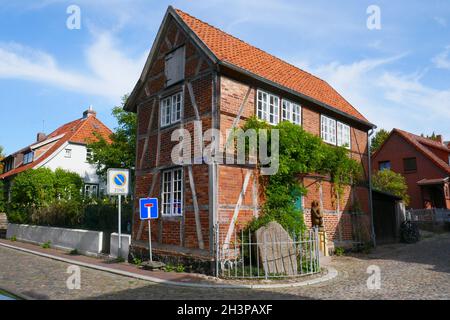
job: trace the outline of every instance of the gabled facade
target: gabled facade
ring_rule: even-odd
[[[82,118],[76,120],[63,125],[48,135],[39,132],[35,142],[28,146],[16,152],[9,155],[3,159],[4,169],[2,174],[0,174],[0,179],[6,182],[7,186],[11,183],[16,175],[26,170],[44,167],[54,170],[60,168],[78,173],[82,178],[85,184],[84,189],[85,194],[93,196],[97,196],[105,188],[104,183],[97,177],[95,166],[88,163],[89,151],[86,146],[88,141],[96,139],[94,133],[99,134],[109,142],[112,131],[99,120],[96,116],[96,112],[90,108],[83,113]]]
[[[442,141],[442,137],[438,136],[437,141],[429,139],[398,129],[394,129],[380,148],[372,157],[372,165],[374,172],[380,170],[389,169],[401,174],[405,177],[408,187],[408,193],[411,199],[410,203],[410,207],[414,209],[433,208],[443,208],[450,209],[450,194],[449,190],[450,164],[450,150],[447,144]]]
[[[211,258],[214,250],[213,227],[220,224],[220,238],[224,238],[234,230],[236,224],[241,226],[258,215],[263,200],[258,181],[258,172],[254,166],[221,164],[217,162],[197,164],[175,165],[171,160],[171,153],[177,142],[170,140],[175,129],[185,129],[194,137],[194,121],[201,121],[203,133],[211,128],[218,129],[224,137],[228,129],[241,127],[248,118],[255,115],[273,124],[283,120],[292,121],[334,145],[347,145],[353,158],[361,162],[368,181],[368,133],[374,126],[326,82],[179,10],[169,6],[143,71],[124,109],[138,114],[137,156],[136,161],[136,202],[132,236],[133,246],[146,250],[148,239],[147,224],[139,220],[138,199],[142,197],[158,197],[161,204],[160,218],[152,223],[152,238],[155,250],[176,253],[185,252]],[[327,178],[311,175],[300,178],[309,191],[308,196],[301,200],[307,224],[312,200],[319,200],[325,212],[325,226],[330,239],[337,242],[354,240],[353,212],[359,212],[366,231],[370,232],[369,197],[367,185],[352,189],[346,187],[344,199],[335,199],[332,185]]]

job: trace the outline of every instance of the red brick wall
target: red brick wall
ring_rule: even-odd
[[[346,187],[338,205],[332,183],[324,181],[322,185],[323,193],[323,205],[325,212],[325,226],[330,240],[352,240],[352,224],[349,212],[358,208],[367,214],[369,212],[367,188],[355,188],[352,195],[351,187]],[[237,126],[242,126],[247,118],[255,114],[256,110],[256,87],[244,83],[221,75],[220,81],[221,95],[220,106],[220,129],[224,137],[227,129],[231,128],[247,93],[250,87],[250,93]],[[241,190],[244,176],[242,167],[220,166],[219,189],[220,204],[226,203],[231,204],[236,203]],[[357,128],[351,127],[351,156],[362,164],[366,173],[368,172],[367,133]],[[302,107],[302,123],[304,130],[320,136],[320,113],[318,107],[307,101],[298,101]],[[319,200],[319,185],[316,179],[308,178],[303,181],[309,192],[303,201],[306,210],[305,219],[309,224],[309,209],[313,200]],[[219,221],[229,221],[234,210],[219,210]],[[249,210],[241,210],[239,217],[241,224],[252,218],[253,212]],[[258,205],[262,205],[263,199],[258,189]],[[247,190],[246,197],[252,194],[250,186]],[[366,218],[365,223],[369,222],[370,218]]]
[[[438,167],[427,157],[426,157],[399,135],[395,131],[385,143],[382,148],[372,159],[373,173],[379,170],[379,162],[386,161],[391,161],[391,170],[401,174],[405,177],[408,187],[408,193],[410,197],[410,208],[420,209],[424,207],[420,186],[417,185],[417,182],[423,179],[431,179],[444,178],[448,176],[445,172]],[[403,158],[417,157],[417,171],[410,173],[404,172]]]

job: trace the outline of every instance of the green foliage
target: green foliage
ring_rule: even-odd
[[[175,271],[180,273],[185,272],[185,266],[181,264],[179,264],[178,266],[177,264]]]
[[[74,249],[70,251],[69,254],[72,255],[79,255],[79,253],[77,249]]]
[[[132,261],[132,264],[139,266],[141,266],[142,262],[142,259],[135,257],[134,257]]]
[[[89,162],[96,165],[98,175],[106,178],[106,172],[108,168],[130,168],[134,167],[135,161],[135,151],[137,127],[137,114],[130,112],[126,112],[123,107],[128,97],[127,95],[122,98],[122,105],[114,107],[111,114],[117,119],[118,126],[110,137],[111,142],[97,134],[96,137],[96,141],[92,141],[87,145],[92,151],[92,156],[89,160]]]
[[[0,144],[0,173],[3,173],[3,164],[2,160],[3,160],[5,156],[3,152],[5,152],[2,150],[4,150],[2,146]]]
[[[341,147],[336,147],[323,143],[321,138],[305,131],[302,127],[286,121],[280,123],[276,126],[271,126],[253,116],[243,125],[243,130],[254,129],[258,132],[262,129],[268,130],[268,143],[271,144],[271,130],[275,129],[279,130],[279,170],[275,175],[263,176],[261,177],[266,199],[262,209],[264,214],[252,221],[249,226],[250,230],[255,230],[271,221],[277,221],[287,230],[298,233],[305,229],[302,212],[294,207],[297,198],[306,194],[306,188],[300,184],[300,178],[302,174],[314,173],[329,175],[335,186],[335,191],[340,194],[343,192],[342,185],[354,183],[361,177],[361,167],[358,162],[350,158],[348,149]]]
[[[167,264],[163,267],[163,270],[166,272],[171,272],[175,270],[175,266],[172,264],[169,263]]]
[[[6,209],[6,198],[5,193],[4,184],[3,180],[0,180],[0,213],[5,211]]]
[[[63,226],[72,224],[76,222],[80,213],[82,202],[81,190],[84,183],[78,174],[60,169],[58,169],[54,172],[47,168],[37,168],[39,169],[28,170],[18,174],[12,182],[11,191],[11,203],[8,209],[8,220],[17,223],[34,223],[50,225],[59,225]]]
[[[12,237],[11,235],[10,241],[14,241],[12,242],[17,241],[17,239],[15,235],[13,235]]]
[[[390,133],[387,131],[383,129],[380,129],[371,140],[371,150],[372,154],[377,151],[388,137]]]
[[[437,134],[433,131],[431,135],[424,135],[422,132],[421,137],[422,137],[435,141],[439,141],[439,139],[438,135],[435,135]]]
[[[342,247],[336,247],[334,252],[336,256],[343,256],[345,253],[345,249]]]
[[[402,198],[406,206],[409,204],[410,199],[408,193],[408,189],[405,178],[402,174],[395,172],[391,170],[382,170],[375,173],[372,177],[372,182],[374,189],[390,193]]]
[[[47,249],[51,248],[51,241],[48,241],[44,243],[41,245],[42,248]]]

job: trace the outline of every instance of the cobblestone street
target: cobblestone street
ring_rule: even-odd
[[[339,271],[339,275],[334,279],[320,284],[303,287],[265,290],[229,289],[209,289],[189,288],[161,285],[87,268],[81,267],[81,290],[68,290],[66,286],[68,264],[7,248],[0,247],[0,288],[14,291],[38,299],[450,299],[450,234],[446,233],[427,238],[414,245],[398,244],[382,246],[369,255],[334,257],[331,265]],[[366,272],[369,265],[375,265],[381,268],[381,290],[368,290],[366,283],[369,276]]]

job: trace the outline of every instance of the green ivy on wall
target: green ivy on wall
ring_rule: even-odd
[[[344,186],[358,181],[361,176],[362,170],[360,163],[350,157],[350,151],[344,147],[337,147],[324,143],[321,138],[305,131],[301,126],[284,121],[275,126],[268,125],[270,124],[253,117],[246,121],[242,130],[254,129],[257,133],[262,129],[266,129],[268,133],[268,143],[270,144],[271,131],[275,129],[279,130],[279,169],[276,174],[260,177],[265,197],[265,202],[262,208],[262,214],[251,222],[249,226],[250,230],[255,230],[271,221],[277,221],[287,230],[297,233],[305,229],[302,211],[298,207],[298,200],[307,193],[307,189],[301,184],[301,175],[313,173],[330,176],[337,196],[342,197]]]

